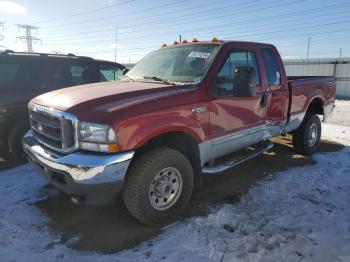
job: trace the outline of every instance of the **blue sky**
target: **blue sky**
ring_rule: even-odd
[[[342,57],[350,56],[350,2],[345,0],[334,1],[312,0],[238,0],[234,1],[224,0],[155,0],[151,1],[139,0],[62,0],[58,1],[34,0],[16,0],[14,1],[0,1],[0,21],[5,22],[4,32],[0,26],[0,34],[6,37],[0,42],[0,46],[19,51],[26,50],[26,45],[20,41],[16,41],[16,37],[24,35],[24,31],[19,32],[15,24],[28,24],[38,26],[38,32],[33,31],[34,36],[39,38],[43,41],[34,45],[34,51],[47,52],[57,51],[65,53],[72,53],[110,60],[114,60],[114,52],[116,28],[118,26],[118,37],[117,60],[124,63],[137,61],[150,51],[156,49],[164,43],[171,44],[174,40],[178,40],[180,33],[182,38],[190,40],[195,37],[200,40],[209,39],[213,36],[223,39],[258,41],[267,42],[275,44],[284,58],[306,58],[308,37],[311,36],[310,57],[338,57],[340,48],[342,48]]]

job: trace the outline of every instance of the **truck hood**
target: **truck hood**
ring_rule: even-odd
[[[35,98],[31,102],[44,106],[75,114],[81,119],[87,120],[89,114],[107,117],[109,113],[151,100],[184,92],[186,89],[176,86],[150,82],[131,82],[122,81],[118,82],[111,82],[97,83],[66,88],[46,93]],[[98,120],[103,122],[103,118]]]

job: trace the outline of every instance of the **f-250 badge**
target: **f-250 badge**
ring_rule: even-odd
[[[196,108],[193,108],[192,111],[193,114],[199,113],[203,113],[207,111],[207,107],[200,107]]]

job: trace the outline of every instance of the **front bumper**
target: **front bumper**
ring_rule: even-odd
[[[131,151],[115,154],[103,154],[79,151],[66,155],[59,155],[51,152],[38,143],[32,135],[31,130],[23,137],[23,148],[28,157],[29,163],[44,177],[52,184],[67,194],[75,198],[83,199],[84,202],[91,204],[105,204],[113,201],[117,192],[121,191],[126,173],[133,156],[135,152]]]

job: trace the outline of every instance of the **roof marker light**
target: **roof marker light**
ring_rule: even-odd
[[[175,45],[179,44],[176,40],[175,42],[174,40],[173,45]]]
[[[198,39],[197,38],[193,38],[192,41],[194,43],[198,42]]]
[[[182,41],[183,45],[184,44],[189,42],[185,39],[183,40]]]
[[[214,36],[211,40],[211,42],[218,42],[218,39],[215,37]]]
[[[164,43],[161,47],[164,48],[162,47],[167,47],[167,44]]]

